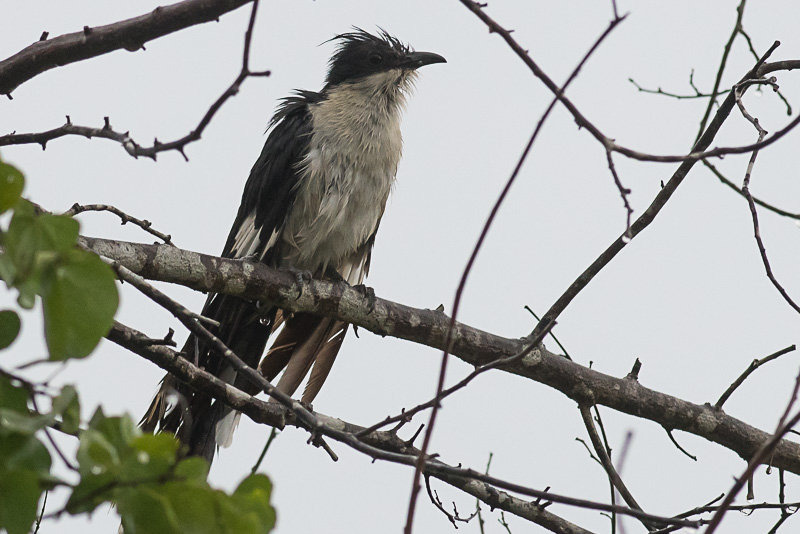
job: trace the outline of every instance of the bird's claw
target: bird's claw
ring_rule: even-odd
[[[367,299],[368,309],[369,314],[375,309],[376,298],[375,294],[374,289],[363,284],[359,284],[351,287],[363,295]]]
[[[305,284],[313,279],[312,273],[308,270],[304,270],[292,268],[288,270],[294,275],[296,284],[298,288],[297,297],[298,298],[302,296]]]

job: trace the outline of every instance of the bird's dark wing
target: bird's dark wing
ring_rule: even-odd
[[[307,106],[320,98],[316,93],[304,92],[285,100],[274,117],[266,143],[247,180],[239,209],[223,251],[223,256],[230,258],[256,256],[267,264],[277,266],[276,246],[294,197],[301,170],[299,164],[306,155],[311,129],[311,117]],[[217,443],[229,441],[227,437],[217,434],[224,426],[224,433],[232,433],[236,421],[217,427],[223,419],[231,420],[231,410],[167,376],[142,422],[143,429],[152,431],[158,428],[177,434],[188,447],[190,455],[200,455],[212,460]],[[257,367],[266,346],[277,309],[260,309],[257,304],[230,295],[210,294],[201,314],[220,323],[213,333],[250,366]],[[188,359],[223,380],[245,390],[253,387],[234,372],[209,344],[190,334],[182,351]],[[168,409],[169,404],[177,404],[173,410]]]
[[[224,257],[242,257],[255,255],[269,265],[277,266],[278,258],[274,258],[274,249],[292,204],[301,172],[300,163],[307,153],[312,124],[308,105],[323,98],[317,93],[304,91],[284,100],[272,120],[270,133],[259,158],[253,166],[243,192],[240,207],[223,251]]]

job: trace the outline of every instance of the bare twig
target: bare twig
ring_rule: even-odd
[[[741,188],[727,178],[708,160],[703,160],[703,164],[725,185],[729,187],[746,199],[747,198],[744,194]],[[779,208],[765,202],[755,197],[753,197],[754,202],[758,205],[779,215],[797,220],[800,220],[800,213],[792,213]]]
[[[146,42],[195,25],[216,20],[223,15],[253,0],[186,0],[169,6],[158,7],[150,13],[108,25],[96,27],[48,39],[41,39],[14,55],[0,62],[0,94],[10,95],[15,88],[34,77],[50,69],[102,55],[121,48],[130,51],[140,50]]]
[[[792,345],[760,359],[753,360],[746,370],[728,387],[715,404],[714,408],[721,409],[723,405],[736,389],[759,367],[776,359],[783,355],[796,350],[796,345]]]
[[[454,385],[449,388],[439,391],[435,397],[426,402],[407,410],[404,409],[400,414],[389,417],[364,430],[365,434],[359,435],[359,437],[367,434],[372,431],[383,427],[393,422],[400,421],[406,421],[415,414],[423,410],[430,408],[434,408],[441,403],[442,400],[455,392],[465,387],[479,375],[492,369],[500,369],[517,361],[528,355],[533,350],[540,345],[542,339],[550,332],[553,325],[543,330],[541,337],[532,340],[529,344],[516,354],[506,357],[497,359],[486,364],[476,367],[470,374]]]
[[[562,343],[558,339],[553,332],[553,328],[552,327],[549,335],[556,343],[563,353],[564,357],[569,360],[573,360],[572,359],[568,352]],[[528,311],[537,321],[541,320],[539,316],[526,304],[523,308]]]
[[[628,81],[636,87],[639,92],[661,95],[679,100],[709,98],[715,98],[718,96],[725,94],[731,90],[719,91],[716,95],[712,93],[702,93],[695,87],[692,81],[692,77],[690,74],[690,85],[695,91],[695,95],[684,95],[663,91],[660,87],[654,90],[645,88],[641,86],[633,79],[629,77]]]
[[[633,509],[642,510],[641,506],[637,502],[624,483],[614,467],[606,448],[603,444],[592,419],[590,408],[586,406],[579,406],[579,410],[584,424],[589,436],[594,449],[612,485],[620,494],[625,502]],[[660,525],[651,522],[643,518],[640,522],[649,530],[653,530]]]
[[[691,454],[680,445],[675,438],[672,432],[672,429],[666,428],[668,427],[663,427],[674,446],[681,452],[688,457],[694,461],[698,461],[697,457]]]
[[[124,225],[130,222],[141,228],[146,232],[160,239],[166,244],[175,246],[171,239],[171,235],[165,234],[153,228],[150,221],[138,219],[125,213],[117,208],[113,206],[102,204],[81,205],[76,202],[70,209],[63,214],[71,217],[84,212],[91,211],[108,211],[118,216],[121,220],[121,224]]]
[[[621,181],[616,170],[613,160],[612,152],[608,149],[606,149],[606,155],[608,167],[611,173],[618,190],[626,211],[626,219],[625,236],[630,237],[629,232],[630,234],[631,219],[634,211],[629,202],[628,197],[632,191],[624,186]]]
[[[741,0],[740,4],[736,7],[737,17],[733,29],[729,38],[724,47],[722,55],[709,101],[701,121],[695,141],[696,145],[703,136],[715,102],[720,92],[721,82],[723,73],[727,65],[727,62],[734,40],[741,30],[745,6],[747,0]]]
[[[456,529],[458,528],[458,522],[467,523],[477,516],[479,512],[479,508],[467,517],[466,518],[459,516],[455,503],[453,503],[453,512],[452,514],[445,509],[436,491],[431,488],[429,476],[424,476],[425,484],[428,496],[432,504],[441,512],[442,512]]]

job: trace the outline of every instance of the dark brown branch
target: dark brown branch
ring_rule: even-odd
[[[495,488],[500,488],[527,496],[579,507],[609,511],[676,525],[697,526],[697,522],[651,515],[627,508],[578,499],[529,488],[471,470],[453,467],[429,456],[425,464],[424,473],[443,481],[477,498],[495,508],[507,511],[540,525],[556,533],[592,534],[586,530],[546,511],[537,501],[531,502],[520,499]],[[308,429],[308,422],[298,420],[297,415],[279,404],[266,402],[247,394],[196,366],[171,349],[147,343],[148,337],[133,329],[115,322],[107,337],[119,345],[155,363],[182,381],[240,411],[257,423],[282,428],[287,425]],[[364,428],[326,415],[308,412],[315,431],[330,437],[374,458],[414,467],[419,451],[392,432],[374,432],[360,440],[355,437]]]
[[[723,73],[727,65],[727,60],[736,37],[742,29],[742,22],[746,0],[741,0],[740,4],[736,7],[737,17],[733,29],[729,38],[724,47],[722,55],[709,101],[700,124],[696,138],[695,143],[699,142],[705,131],[714,105],[718,96],[720,95],[720,87]]]
[[[76,202],[70,209],[63,214],[72,217],[78,214],[89,211],[108,211],[118,216],[121,220],[121,224],[124,225],[130,222],[144,230],[146,232],[162,240],[166,244],[175,246],[171,240],[171,236],[158,231],[152,227],[152,223],[146,220],[142,220],[129,215],[113,206],[102,204],[81,205]]]
[[[589,407],[585,406],[579,406],[579,410],[584,424],[598,458],[614,488],[618,489],[617,490],[629,507],[639,510],[643,510],[626,486],[614,467],[610,457],[594,425]],[[654,530],[661,525],[655,524],[643,518],[640,522],[649,530]]]
[[[725,94],[731,90],[720,91],[715,95],[711,93],[703,93],[697,90],[697,89],[692,82],[692,77],[690,74],[690,84],[695,91],[695,95],[682,95],[665,91],[663,91],[659,86],[656,90],[644,88],[633,79],[629,77],[628,81],[637,88],[638,91],[643,93],[660,95],[680,100],[706,98],[710,98]]]
[[[768,278],[784,299],[796,312],[800,313],[800,307],[790,296],[774,275],[767,254],[760,232],[758,217],[755,203],[749,191],[749,185],[754,165],[760,149],[754,149],[749,160],[742,187],[742,193],[748,201],[754,229],[754,236]],[[760,124],[758,119],[751,116],[744,106],[741,98],[751,83],[770,84],[777,92],[777,87],[774,77],[768,80],[742,82],[735,86],[736,103],[745,119],[752,124],[758,133],[758,139],[760,143],[769,134]]]
[[[299,296],[294,274],[271,269],[261,264],[204,255],[164,245],[147,245],[81,237],[82,242],[100,255],[116,260],[144,278],[183,285],[200,291],[224,293],[271,303],[283,309],[309,312],[336,317],[378,334],[401,338],[443,350],[450,319],[439,311],[412,308],[378,298],[372,303],[364,293],[345,284],[314,280],[305,283]],[[547,385],[579,403],[594,403],[658,423],[662,426],[695,434],[732,450],[744,458],[750,458],[771,435],[707,405],[698,405],[646,388],[638,381],[612,377],[565,359],[542,348],[502,369]],[[519,353],[527,344],[524,339],[506,339],[457,322],[453,331],[451,353],[474,367]],[[775,451],[772,465],[800,475],[800,445],[783,439]]]
[[[105,117],[105,125],[101,128],[94,128],[72,125],[68,115],[66,125],[45,132],[20,134],[13,133],[0,137],[0,146],[8,145],[38,143],[45,149],[47,141],[68,135],[80,135],[89,138],[96,137],[109,139],[120,143],[128,154],[136,158],[140,156],[156,159],[158,153],[173,150],[177,151],[188,161],[185,149],[187,145],[200,139],[205,129],[217,112],[227,100],[237,94],[242,83],[248,78],[254,76],[270,76],[270,71],[253,72],[249,67],[250,50],[256,13],[258,5],[258,0],[246,0],[254,3],[246,32],[242,58],[242,66],[240,72],[232,83],[208,109],[196,127],[188,134],[174,141],[163,143],[155,139],[152,146],[148,147],[143,146],[136,142],[130,137],[129,132],[122,133],[114,131],[110,125],[109,117]],[[187,0],[186,3],[198,0]]]
[[[739,187],[727,178],[708,160],[703,160],[703,164],[725,185],[729,187],[746,199],[747,198]],[[756,197],[752,197],[755,203],[760,206],[779,215],[797,220],[800,220],[800,213],[792,213],[779,208],[765,202]]]
[[[543,338],[550,333],[551,328],[555,325],[550,325],[542,331],[540,337],[534,339],[519,352],[508,357],[500,358],[477,367],[468,375],[460,381],[454,385],[438,392],[435,397],[428,401],[408,410],[404,410],[399,414],[385,419],[364,430],[365,435],[373,431],[395,422],[403,422],[410,421],[414,414],[429,408],[433,408],[441,403],[442,400],[457,391],[465,387],[480,374],[493,369],[501,369],[512,364],[528,355],[531,351],[539,346]]]
[[[91,28],[89,32],[84,30],[33,43],[14,55],[0,62],[0,94],[8,95],[21,84],[50,69],[102,55],[120,49],[135,51],[141,49],[146,42],[195,25],[216,20],[221,16],[253,0],[185,0],[176,4],[157,8],[150,13],[108,25]]]
[[[774,360],[783,355],[796,350],[796,345],[792,345],[760,359],[753,360],[746,370],[728,387],[715,404],[714,408],[721,409],[723,405],[738,387],[757,369],[761,366]]]

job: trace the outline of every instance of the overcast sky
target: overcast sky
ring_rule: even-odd
[[[374,31],[378,25],[419,50],[440,53],[449,63],[424,67],[404,119],[404,156],[373,254],[369,283],[380,297],[413,306],[451,310],[456,284],[485,219],[551,96],[502,41],[457,1],[285,1],[263,2],[255,29],[251,67],[273,71],[270,78],[251,79],[218,113],[200,141],[187,147],[188,163],[177,153],[162,153],[156,162],[132,158],[111,140],[64,138],[39,146],[5,147],[1,155],[27,174],[26,196],[50,210],[63,211],[75,203],[107,203],[152,222],[183,248],[218,255],[234,217],[246,177],[263,144],[265,128],[279,99],[295,88],[319,90],[333,45],[320,43],[355,26]],[[638,237],[582,292],[560,319],[555,331],[576,361],[617,377],[626,375],[637,357],[644,363],[639,377],[643,385],[696,403],[713,402],[750,361],[797,342],[800,320],[766,279],[755,243],[747,204],[698,164],[654,224]],[[535,323],[523,305],[543,313],[586,266],[625,230],[625,211],[608,170],[603,149],[559,107],[546,126],[489,235],[470,278],[458,320],[508,338],[527,335]],[[193,129],[209,105],[226,89],[240,68],[241,48],[249,12],[247,7],[209,23],[146,44],[147,51],[121,51],[40,74],[0,102],[0,133],[42,131],[61,125],[68,114],[75,124],[102,127],[103,117],[142,144],[177,139]],[[619,9],[631,14],[599,50],[567,93],[585,115],[607,135],[630,148],[661,154],[685,153],[694,139],[705,102],[638,93],[629,78],[646,87],[690,95],[689,74],[701,91],[711,90],[721,52],[735,22],[737,1],[699,2],[620,1]],[[492,475],[586,499],[608,501],[608,480],[575,437],[587,437],[574,402],[543,385],[494,371],[444,402],[432,445],[446,462],[482,469],[493,452]],[[279,533],[401,532],[413,472],[406,467],[377,463],[334,442],[338,463],[306,443],[306,432],[287,428],[270,451],[261,469],[273,479]],[[680,443],[700,460],[695,463],[679,452],[659,426],[603,409],[607,434],[616,455],[629,429],[635,433],[622,477],[648,512],[671,515],[708,502],[726,490],[746,465],[733,453],[689,434],[675,433]],[[440,352],[362,331],[360,340],[350,334],[314,408],[364,426],[433,396]],[[487,12],[507,27],[553,80],[562,81],[611,19],[609,1],[554,2],[522,0],[491,3]],[[163,371],[107,341],[86,361],[69,363],[54,382],[79,384],[86,418],[100,402],[108,413],[144,413]],[[27,0],[0,17],[0,57],[6,58],[39,38],[45,29],[53,36],[146,13],[159,3]],[[771,432],[789,397],[800,359],[793,353],[759,371],[726,403],[726,412]],[[776,40],[783,42],[771,59],[800,59],[800,4],[791,0],[759,0],[746,7],[744,26],[761,54]],[[800,178],[796,161],[799,134],[795,132],[760,154],[752,179],[751,192],[790,211],[800,211]],[[795,299],[800,298],[800,230],[795,222],[761,210],[761,228],[775,273]],[[222,450],[211,472],[212,484],[230,489],[250,471],[270,431],[243,419],[231,449]],[[614,157],[638,216],[677,166],[673,164],[637,163]],[[157,338],[171,327],[185,337],[175,318],[124,286],[118,320]],[[148,242],[153,238],[105,213],[80,215],[85,235]],[[4,357],[3,366],[43,357],[39,310],[24,314],[23,336]],[[771,132],[787,123],[786,106],[769,90],[747,93],[747,106]],[[91,520],[65,518],[42,533],[115,533],[117,516],[101,508]],[[754,143],[756,132],[734,111],[714,145]],[[608,533],[608,520],[598,513],[555,505],[548,509],[590,530]],[[754,62],[741,37],[734,46],[722,85],[729,88]],[[421,495],[415,532],[447,532],[453,528]],[[747,520],[730,513],[727,532],[766,530],[778,513],[760,512]],[[443,501],[468,514],[475,500],[434,481]],[[756,501],[776,500],[778,479],[761,471],[756,480]],[[800,107],[800,76],[781,71],[778,82],[794,107]],[[729,156],[717,164],[732,180],[741,184],[748,156]],[[161,286],[185,305],[199,311],[206,297],[179,287]],[[472,369],[454,358],[447,378],[452,383]],[[514,534],[540,529],[507,515]],[[788,477],[787,500],[800,497],[795,477]],[[0,307],[12,305],[14,295],[0,291]],[[490,513],[486,532],[503,532]],[[30,376],[43,378],[55,369],[39,367]],[[642,532],[641,525],[628,520],[628,532]]]

